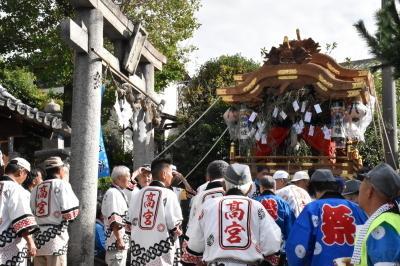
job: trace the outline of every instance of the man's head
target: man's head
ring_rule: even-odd
[[[337,181],[333,175],[331,170],[327,169],[318,169],[316,170],[315,170],[311,177],[310,181],[310,185],[317,198],[320,198],[324,193],[329,192],[334,192],[338,193],[339,191],[339,187]]]
[[[283,170],[277,170],[273,175],[273,177],[276,183],[276,189],[278,190],[286,186],[288,182],[289,178],[289,173]]]
[[[37,168],[35,169],[33,169],[25,180],[22,184],[23,187],[29,191],[33,191],[31,190],[38,185],[43,182],[43,177],[44,175],[41,169]]]
[[[257,169],[257,173],[256,178],[258,179],[263,176],[266,175],[270,174],[269,173],[269,170],[267,166],[258,166]]]
[[[151,172],[153,180],[156,180],[164,183],[166,187],[170,187],[171,185],[173,176],[172,171],[172,163],[170,159],[161,158],[153,161],[151,165]]]
[[[294,174],[292,179],[291,182],[292,183],[306,190],[308,190],[308,186],[310,178],[309,177],[308,173],[305,171],[299,171]]]
[[[139,175],[136,178],[138,183],[142,188],[147,186],[151,183],[152,179],[151,170],[151,166],[148,164],[146,164],[141,167]]]
[[[370,215],[383,204],[390,202],[399,195],[400,187],[400,176],[392,167],[385,163],[381,163],[364,175],[364,179],[360,185],[359,194],[359,205]]]
[[[44,168],[46,172],[46,179],[57,178],[63,179],[64,175],[65,177],[65,172],[63,168],[64,164],[60,157],[56,156],[52,156],[54,157],[50,157],[44,161]]]
[[[345,199],[358,203],[359,188],[360,188],[361,181],[357,180],[349,180],[345,182],[344,189],[342,193],[342,195]]]
[[[273,177],[269,175],[263,175],[258,178],[260,186],[261,193],[265,191],[265,190],[269,190],[273,192],[275,192],[276,188],[276,183]]]
[[[229,166],[230,165],[226,162],[222,160],[215,160],[210,163],[209,164],[207,168],[207,176],[211,182],[212,181],[218,179],[224,178],[226,174],[227,169]]]
[[[10,160],[5,169],[5,174],[9,176],[15,180],[18,184],[22,184],[25,181],[29,174],[31,170],[31,166],[29,162],[23,158],[19,157],[17,157],[11,160]]]
[[[120,165],[122,166],[115,166],[112,171],[111,176],[114,184],[118,186],[123,189],[127,188],[129,184],[130,176],[130,171],[128,167],[124,166]]]
[[[250,169],[248,165],[247,165],[235,163],[230,165],[229,165],[226,172],[226,176],[224,177],[226,190],[227,191],[234,188],[239,189],[245,196],[249,193],[252,183],[252,179]]]

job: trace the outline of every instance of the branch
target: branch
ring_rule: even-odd
[[[359,34],[362,38],[366,40],[367,43],[370,48],[372,53],[375,54],[376,57],[380,58],[382,56],[381,55],[379,47],[379,41],[373,36],[368,32],[363,21],[361,20],[358,21],[358,22],[353,25],[357,30]]]

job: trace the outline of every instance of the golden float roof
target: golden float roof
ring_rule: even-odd
[[[299,89],[307,85],[311,85],[315,88],[316,96],[322,101],[332,99],[361,99],[366,104],[369,100],[369,94],[375,95],[373,78],[371,74],[368,70],[358,70],[345,68],[339,65],[334,59],[327,55],[319,52],[319,44],[314,42],[311,38],[302,40],[301,41],[298,33],[298,40],[288,41],[286,36],[283,43],[278,48],[272,47],[269,53],[265,53],[266,60],[263,66],[253,72],[239,75],[235,75],[236,86],[217,89],[217,95],[221,96],[223,101],[233,104],[243,103],[254,104],[261,103],[265,92],[272,93],[276,95],[282,95],[289,89]]]

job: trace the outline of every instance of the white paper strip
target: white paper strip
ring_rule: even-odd
[[[253,122],[254,122],[255,118],[257,117],[257,113],[256,112],[252,112],[252,113],[249,118],[248,121]]]
[[[305,115],[304,120],[305,122],[310,123],[311,122],[312,114],[311,112],[306,112]]]
[[[312,125],[310,125],[308,134],[309,136],[313,136],[314,134],[314,126]]]
[[[321,113],[322,111],[322,110],[319,104],[315,104],[314,107],[315,110],[317,114]]]
[[[260,131],[261,130],[258,130],[255,135],[255,137],[256,141],[260,141],[262,134]]]
[[[279,110],[276,106],[273,111],[273,117],[276,118],[278,114]]]
[[[263,144],[267,144],[267,135],[265,134],[263,134],[261,138],[261,143]]]
[[[287,117],[286,113],[282,110],[280,113],[280,117],[281,116],[284,121]]]
[[[300,120],[299,122],[299,126],[303,129],[304,128],[304,124],[303,120]]]
[[[300,108],[298,103],[296,99],[292,104],[294,111],[297,112]]]
[[[331,129],[327,129],[324,133],[324,139],[329,140],[331,139]]]

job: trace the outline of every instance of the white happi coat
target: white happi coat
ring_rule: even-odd
[[[54,255],[62,255],[66,254],[68,247],[68,242],[69,238],[68,231],[68,224],[78,216],[79,212],[79,201],[72,189],[71,185],[67,182],[57,178],[44,181],[33,189],[31,195],[31,207],[40,227],[40,232],[35,234],[35,243],[37,247],[37,256]]]
[[[283,199],[289,203],[289,205],[294,212],[296,218],[297,218],[306,205],[312,201],[312,200],[307,191],[295,185],[289,185],[287,186],[282,188],[276,191],[275,194],[278,195],[283,198]]]
[[[270,215],[265,210],[261,203],[244,196],[234,195],[231,195],[207,200],[203,205],[199,215],[196,221],[193,225],[193,232],[189,239],[188,247],[190,251],[198,254],[202,254],[202,260],[208,263],[217,262],[232,265],[255,264],[264,259],[264,256],[279,252],[281,243],[281,230]]]
[[[150,185],[140,190],[139,193],[133,196],[132,201],[136,204],[130,205],[128,213],[128,220],[131,224],[131,265],[137,266],[142,265],[151,266],[174,265],[179,265],[178,259],[180,254],[179,239],[175,236],[174,231],[180,226],[183,219],[181,209],[175,193],[171,190],[167,188],[159,181],[153,181]]]
[[[116,237],[112,231],[111,226],[114,222],[118,225],[122,227],[119,232],[122,236],[123,240],[125,244],[125,249],[129,248],[130,237],[126,231],[126,218],[128,210],[128,200],[126,196],[121,188],[113,184],[107,191],[103,197],[102,206],[102,213],[104,217],[104,223],[106,227],[106,251],[112,251],[117,250],[116,243]]]
[[[190,211],[189,219],[188,224],[188,229],[187,234],[190,238],[189,233],[189,232],[191,225],[198,215],[198,211],[200,210],[203,203],[207,200],[213,198],[221,197],[225,195],[225,191],[224,191],[223,187],[217,187],[207,190],[205,190],[196,195],[192,200],[192,205]]]
[[[23,230],[27,230],[30,234],[39,229],[29,206],[29,193],[26,192],[24,188],[7,176],[0,177],[0,265],[25,265],[25,258],[27,255],[26,241],[20,235]]]

